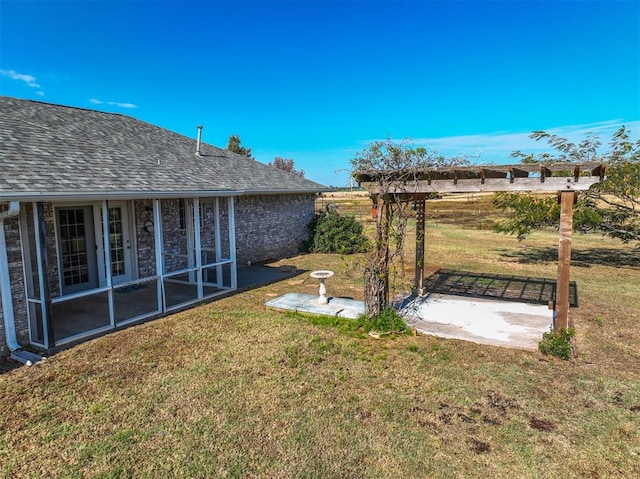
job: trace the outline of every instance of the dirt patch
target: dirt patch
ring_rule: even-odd
[[[498,410],[504,415],[506,415],[508,410],[515,410],[520,409],[516,401],[510,398],[504,396],[497,392],[493,391],[489,391],[487,395],[487,404],[491,407]]]
[[[554,431],[557,427],[552,421],[535,417],[531,417],[529,421],[529,426],[537,430],[548,432]]]
[[[618,390],[613,394],[612,398],[613,402],[617,405],[623,405],[624,403],[624,394],[622,391]]]
[[[471,438],[469,441],[470,445],[470,449],[477,454],[481,454],[491,452],[491,446],[488,442],[481,441],[475,438]]]
[[[465,413],[463,409],[455,407],[453,407],[446,403],[440,403],[439,407],[442,411],[438,416],[439,421],[446,425],[449,425],[458,422],[469,424],[473,424],[477,422],[473,417]]]
[[[494,416],[487,415],[483,415],[481,420],[485,423],[495,426],[499,426],[503,423],[502,422],[498,417]]]
[[[370,418],[372,415],[371,411],[365,409],[359,408],[357,409],[356,410],[356,417],[362,420]]]

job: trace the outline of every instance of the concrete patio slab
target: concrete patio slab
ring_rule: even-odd
[[[294,277],[304,272],[303,270],[298,270],[294,267],[276,267],[260,265],[252,265],[250,266],[239,266],[237,270],[237,275],[238,291],[255,288]]]
[[[340,317],[354,319],[364,313],[364,302],[345,298],[328,298],[328,304],[318,304],[318,295],[313,295],[301,293],[288,293],[284,295],[267,302],[265,306],[276,309],[286,310],[310,314]]]
[[[552,324],[552,313],[547,306],[440,294],[430,294],[423,297],[409,298],[399,309],[409,325],[422,334],[428,334],[444,338],[464,340],[483,344],[532,350],[536,350],[543,334],[549,331]],[[288,293],[266,302],[266,307],[309,314],[333,316],[355,319],[364,313],[364,302],[346,298],[329,298],[328,305],[318,304],[318,295],[298,293]]]
[[[403,305],[401,312],[409,324],[421,333],[444,337],[471,341],[476,343],[536,350],[543,334],[549,331],[552,324],[552,313],[547,306],[527,304],[515,302],[488,300],[439,294],[431,294],[427,296],[415,298]]]

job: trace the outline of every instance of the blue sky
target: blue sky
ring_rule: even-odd
[[[347,185],[349,160],[371,141],[388,137],[396,139],[413,138],[414,142],[448,155],[470,155],[478,162],[509,163],[512,150],[538,151],[541,145],[526,138],[529,131],[542,129],[573,138],[594,131],[606,139],[621,123],[631,128],[634,138],[640,135],[640,1],[474,1],[424,2],[340,1],[310,2],[294,1],[104,2],[0,1],[0,94],[126,114],[195,138],[197,124],[203,124],[203,141],[224,147],[230,134],[237,134],[258,160],[267,163],[277,156],[292,158],[308,177],[327,185]]]

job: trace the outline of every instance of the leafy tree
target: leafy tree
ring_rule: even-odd
[[[554,155],[546,153],[537,156],[516,151],[511,156],[519,159],[524,163],[577,162],[607,162],[606,181],[592,186],[589,190],[581,193],[574,209],[574,230],[581,232],[597,232],[625,242],[636,242],[640,248],[640,140],[633,142],[629,139],[628,131],[623,126],[614,133],[608,149],[605,153],[597,153],[601,143],[595,135],[591,135],[577,145],[564,138],[541,131],[535,131],[529,136],[536,140],[544,140],[558,152]],[[514,234],[520,239],[524,239],[534,230],[552,226],[557,227],[559,221],[560,209],[555,197],[516,193],[500,193],[495,196],[494,205],[501,210],[511,212],[512,217],[497,224],[496,230],[503,233]]]
[[[363,232],[363,226],[357,222],[354,216],[343,216],[334,210],[330,209],[321,212],[317,215],[309,226],[312,232],[312,236],[308,243],[308,249],[312,252],[328,253],[351,254],[368,251],[369,246],[369,242]]]
[[[301,177],[304,177],[304,170],[296,170],[294,164],[294,159],[288,159],[280,157],[275,157],[273,161],[268,163],[268,165],[273,166],[284,171],[294,174]]]
[[[377,209],[376,234],[373,253],[368,255],[364,273],[365,285],[365,301],[369,316],[377,316],[387,309],[389,298],[389,281],[390,265],[397,261],[400,266],[401,279],[404,274],[404,239],[410,205],[400,193],[410,193],[416,190],[416,182],[420,180],[422,171],[426,168],[469,164],[465,158],[446,158],[436,152],[420,147],[415,147],[408,140],[398,143],[388,140],[373,142],[351,160],[352,174],[356,180],[376,183],[377,193],[372,198]]]
[[[251,158],[251,149],[241,146],[241,141],[239,136],[235,134],[229,136],[227,148],[231,152]]]

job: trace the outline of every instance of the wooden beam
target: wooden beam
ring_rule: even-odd
[[[523,169],[519,168],[511,167],[509,170],[509,175],[513,178],[526,178],[529,176],[529,172]]]
[[[403,179],[410,183],[419,180],[453,180],[455,176],[460,179],[503,177],[510,173],[516,178],[524,178],[529,173],[539,173],[542,168],[549,173],[544,176],[554,176],[554,173],[567,172],[574,172],[576,165],[581,171],[590,172],[593,176],[599,168],[601,182],[603,175],[603,169],[607,165],[602,162],[575,163],[571,162],[560,162],[558,163],[501,165],[479,165],[426,168],[414,171],[394,170],[379,171],[375,170],[363,170],[354,173],[354,177],[359,183],[376,182],[383,178],[385,182],[395,179]]]
[[[578,194],[573,191],[563,191],[559,193],[559,198],[561,207],[560,220],[560,229],[558,253],[558,273],[557,278],[555,307],[554,328],[556,330],[569,328],[573,325],[569,318],[569,298],[570,276],[571,250],[572,225],[573,221],[573,206]]]
[[[420,296],[425,295],[424,284],[424,265],[425,223],[425,205],[426,201],[424,199],[413,202],[416,210],[416,242],[415,265],[415,270],[414,293]]]
[[[541,165],[540,168],[540,181],[543,183],[547,177],[551,177],[552,175],[552,173],[550,169],[543,165]]]
[[[505,178],[507,177],[507,173],[503,171],[499,171],[495,169],[493,169],[489,167],[484,167],[480,169],[481,173],[482,178]]]
[[[420,180],[411,185],[404,186],[399,184],[391,185],[391,193],[408,195],[420,193],[460,193],[509,191],[520,192],[554,193],[565,190],[585,191],[592,185],[600,182],[599,177],[581,176],[576,183],[574,176],[562,177],[546,177],[544,183],[537,177],[522,178],[514,177],[512,183],[510,178],[491,178],[486,176],[483,183],[482,178],[472,179],[458,179],[456,183],[452,180]],[[376,193],[380,190],[378,183],[364,182],[360,184],[371,193]]]

